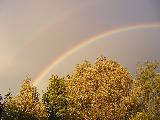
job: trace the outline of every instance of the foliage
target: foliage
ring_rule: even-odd
[[[33,87],[30,82],[32,81],[30,80],[32,79],[28,78],[24,80],[19,93],[17,96],[13,96],[12,94],[8,94],[5,100],[4,106],[5,106],[4,112],[2,120],[43,120],[47,119],[47,112],[44,104],[39,101],[39,95],[37,91],[36,87]]]
[[[39,93],[37,92],[37,88],[31,85],[31,78],[26,78],[21,86],[20,92],[15,96],[9,91],[5,96],[3,102],[0,94],[0,119],[5,120],[160,120],[160,67],[158,62],[146,62],[137,66],[137,70],[136,77],[133,79],[129,72],[123,67],[118,63],[112,60],[109,60],[104,57],[99,57],[93,65],[89,61],[85,61],[81,64],[78,64],[73,72],[65,78],[56,76],[58,75],[52,75],[49,80],[49,84],[46,91],[42,94],[42,100],[39,99]]]
[[[49,87],[48,85],[47,90],[43,95],[43,101],[46,103],[48,112],[49,112],[49,120],[66,120],[70,118],[68,118],[67,105],[66,94],[65,79],[63,78],[59,78],[59,77],[55,75],[51,75],[53,76],[49,79]]]
[[[130,108],[132,103],[130,96],[132,82],[132,78],[128,71],[119,64],[117,62],[110,60],[108,60],[104,57],[99,57],[93,66],[90,62],[86,61],[82,64],[78,64],[75,70],[68,78],[66,82],[67,89],[67,93],[69,105],[69,109],[71,113],[72,116],[76,116],[77,119],[94,120],[102,119],[109,120],[113,120],[125,119],[127,112]]]
[[[3,109],[3,105],[2,101],[3,99],[1,93],[0,95],[0,118],[1,120]]]
[[[138,65],[136,78],[134,83],[133,92],[134,93],[136,106],[134,107],[131,119],[136,120],[159,120],[160,118],[160,75],[158,69],[159,71],[159,64],[156,62],[145,62],[144,64],[140,64]]]

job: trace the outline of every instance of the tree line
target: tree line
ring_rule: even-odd
[[[38,94],[37,88],[31,84],[31,78],[27,77],[21,85],[20,90],[15,96],[10,92],[7,93],[3,99],[0,94],[0,116],[1,120],[160,120],[160,80],[159,63],[155,61],[151,62],[148,61],[137,65],[136,75],[133,77],[126,68],[125,68],[119,63],[102,56],[96,59],[95,64],[85,60],[82,64],[77,64],[73,72],[65,77],[60,77],[56,75],[52,75],[49,80],[48,86],[44,92]]]

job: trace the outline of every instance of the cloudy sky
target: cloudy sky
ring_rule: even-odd
[[[48,72],[48,73],[38,84],[39,88],[43,88],[46,84],[49,77],[52,73],[64,75],[72,71],[75,64],[81,62],[86,59],[94,61],[97,56],[104,55],[109,58],[117,60],[134,73],[135,69],[135,65],[138,61],[151,60],[160,60],[160,56],[158,52],[160,51],[159,44],[160,46],[160,27],[157,27],[160,23],[160,0],[0,0],[0,92],[5,93],[10,87],[12,91],[17,91],[22,80],[29,74],[30,74],[33,80],[40,76],[47,67],[57,59],[61,57],[69,50],[88,39],[90,37],[115,29],[119,29],[131,26],[146,24],[144,25],[157,24],[157,26],[139,29],[130,30],[107,36],[98,41],[92,42],[84,47],[82,47],[67,57]]]

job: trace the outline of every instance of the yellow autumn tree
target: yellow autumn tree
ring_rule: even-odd
[[[118,63],[112,60],[108,60],[104,57],[99,57],[93,65],[90,62],[86,61],[82,64],[78,64],[73,72],[68,78],[66,83],[67,89],[66,87],[67,92],[69,107],[70,112],[72,116],[76,119],[93,120],[118,120],[125,119],[126,116],[132,104],[132,101],[130,95],[132,84],[132,78],[129,72],[123,67]]]
[[[41,102],[39,100],[39,95],[37,91],[36,87],[33,87],[30,82],[32,81],[30,80],[32,79],[28,78],[24,80],[19,93],[17,96],[10,95],[6,98],[4,106],[4,111],[3,120],[47,120],[48,114],[45,105]]]
[[[148,61],[143,64],[139,64],[137,68],[137,72],[136,77],[134,81],[133,90],[133,95],[131,96],[134,96],[135,106],[133,107],[132,114],[130,119],[133,120],[160,120],[160,74],[159,70],[160,67],[158,62],[150,62]]]

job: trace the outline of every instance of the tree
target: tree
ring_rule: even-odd
[[[3,109],[2,99],[3,100],[1,93],[0,95],[0,120],[1,120]]]
[[[32,79],[28,78],[24,80],[19,93],[17,96],[14,96],[11,94],[8,95],[5,100],[4,109],[3,120],[43,120],[47,119],[48,116],[45,105],[41,102],[39,100],[39,95],[36,88],[37,87],[33,87],[30,82],[32,81],[30,80]]]
[[[143,64],[139,64],[137,68],[137,72],[136,77],[134,82],[133,91],[135,97],[135,101],[136,105],[133,110],[131,119],[136,120],[159,120],[160,118],[160,80],[159,67],[159,63],[157,62],[150,62],[148,61]]]
[[[46,92],[44,92],[43,97],[43,101],[46,103],[48,112],[49,112],[49,120],[65,120],[69,119],[68,116],[69,118],[67,111],[67,106],[68,104],[66,98],[66,91],[65,80],[64,78],[60,78],[56,75],[52,75],[50,79],[49,80],[49,86],[47,88]]]
[[[90,62],[86,61],[82,64],[78,64],[76,68],[66,81],[66,87],[69,105],[69,109],[71,113],[72,116],[76,116],[77,119],[94,120],[101,120],[99,119],[108,120],[116,120],[125,119],[125,117],[132,104],[132,99],[131,101],[130,95],[132,84],[132,78],[128,71],[124,68],[118,63],[112,60],[108,60],[104,57],[99,57],[93,65]]]

